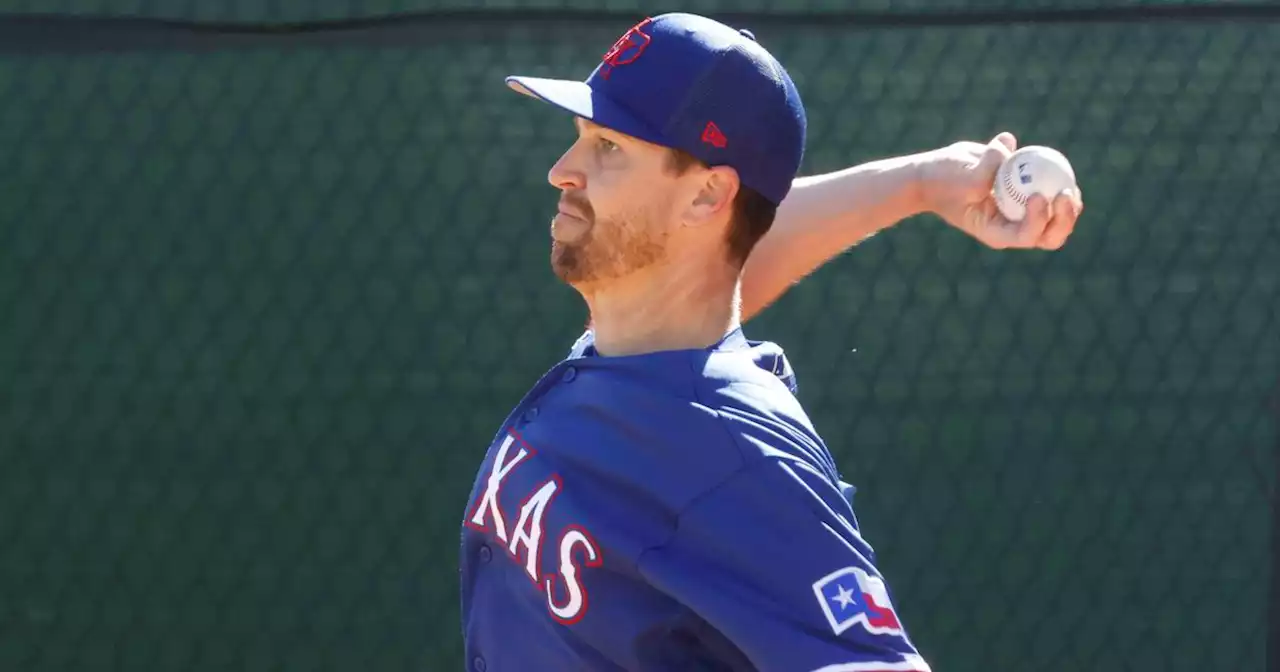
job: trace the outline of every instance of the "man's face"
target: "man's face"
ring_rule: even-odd
[[[552,267],[557,276],[570,285],[581,286],[614,280],[662,262],[666,256],[668,243],[679,224],[677,201],[680,190],[679,177],[667,168],[668,154],[666,149],[608,129],[582,119],[576,119],[578,139],[549,171],[550,183],[562,191],[558,212],[552,223]]]

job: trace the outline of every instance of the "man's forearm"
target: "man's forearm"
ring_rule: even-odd
[[[920,191],[918,163],[923,155],[912,155],[870,162],[835,172],[796,179],[790,193],[780,206],[773,227],[755,247],[744,268],[741,291],[742,321],[748,320],[777,299],[794,284],[843,251],[880,231],[924,210]]]

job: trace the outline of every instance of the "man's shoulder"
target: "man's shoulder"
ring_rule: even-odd
[[[733,409],[743,412],[752,412],[773,418],[779,422],[794,423],[809,426],[810,422],[797,395],[798,389],[797,376],[783,348],[772,341],[750,341],[743,339],[734,347],[711,352],[704,361],[698,362],[696,376],[697,400],[711,407]]]
[[[567,356],[570,365],[583,369],[587,384],[580,388],[577,403],[590,408],[593,417],[611,419],[610,424],[629,433],[639,426],[649,428],[640,435],[656,432],[687,437],[703,447],[700,452],[725,458],[724,449],[740,454],[746,461],[780,451],[826,462],[823,442],[797,396],[797,376],[781,345],[770,341],[748,340],[737,331],[713,348],[658,352],[645,355],[598,358],[594,352],[594,334],[589,328],[575,340]]]
[[[798,386],[796,374],[782,347],[770,341],[747,341],[745,347],[720,353],[710,359],[698,396],[700,402],[714,411],[727,436],[731,439],[745,463],[778,458],[800,460],[826,471],[834,468],[832,458],[822,438],[797,395]]]
[[[795,394],[795,373],[782,348],[773,342],[740,340],[723,348],[660,352],[637,356],[599,357],[593,352],[594,335],[588,330],[572,345],[566,365],[576,370],[571,394],[560,397],[574,423],[573,437],[585,447],[580,459],[586,461],[603,459],[610,465],[625,464],[632,476],[679,469],[684,495],[691,496],[736,471],[762,460],[802,461],[823,474],[834,474],[833,459]],[[613,449],[600,453],[599,445],[608,445]]]
[[[770,395],[784,393],[783,397],[794,398],[799,389],[795,372],[783,348],[776,343],[769,341],[745,341],[738,347],[711,353],[701,374],[709,385],[752,385],[763,388],[759,393]]]

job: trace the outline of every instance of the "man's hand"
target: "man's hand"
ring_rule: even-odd
[[[1063,191],[1051,201],[1039,195],[1032,196],[1027,203],[1027,216],[1021,222],[1012,222],[1002,216],[996,206],[992,189],[999,165],[1018,147],[1015,137],[1008,132],[1000,134],[985,145],[974,142],[960,142],[926,153],[919,164],[920,197],[926,210],[935,213],[949,224],[994,249],[1033,249],[1056,250],[1062,247],[1070,236],[1083,209],[1083,199],[1078,189]]]

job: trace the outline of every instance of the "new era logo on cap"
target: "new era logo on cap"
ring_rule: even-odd
[[[709,121],[704,129],[701,139],[704,142],[718,148],[723,148],[727,146],[727,139],[715,123]]]
[[[646,19],[629,28],[612,44],[586,81],[513,76],[505,80],[513,89],[545,101],[605,127],[659,145],[682,150],[709,164],[734,167],[744,185],[778,205],[789,191],[803,158],[807,119],[799,94],[785,69],[750,33],[695,14],[669,13]]]

